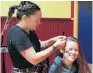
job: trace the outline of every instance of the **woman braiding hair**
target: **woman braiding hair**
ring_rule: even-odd
[[[55,51],[57,50],[55,49],[59,49],[63,47],[65,42],[65,39],[63,42],[62,38],[63,39],[67,38],[64,36],[59,36],[52,38],[49,39],[45,41],[42,41],[40,40],[35,32],[36,29],[40,23],[40,18],[41,20],[42,15],[40,7],[36,4],[32,2],[28,1],[21,1],[19,5],[15,5],[10,7],[9,9],[7,21],[5,22],[9,22],[11,20],[13,13],[14,15],[15,10],[17,11],[16,14],[16,16],[19,22],[17,24],[10,28],[9,32],[8,30],[7,42],[8,50],[13,64],[12,73],[19,73],[17,72],[24,73],[42,73],[42,72],[47,70],[48,67],[46,59],[47,58]],[[47,48],[46,47],[48,48],[42,51],[39,49],[43,48]],[[43,36],[44,38],[44,35]]]

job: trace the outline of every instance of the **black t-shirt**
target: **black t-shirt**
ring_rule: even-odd
[[[29,35],[24,29],[23,29],[17,25],[14,26],[9,30],[7,38],[7,44],[9,53],[14,67],[21,68],[19,69],[26,68],[34,66],[26,60],[20,53],[22,51],[33,46],[36,52],[39,52],[40,50],[40,43],[38,38],[35,32],[36,31],[30,31]]]

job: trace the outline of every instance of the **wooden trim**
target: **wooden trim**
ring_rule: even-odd
[[[74,18],[74,1],[71,1],[71,18]]]
[[[44,19],[51,19],[49,20],[53,19],[62,20],[73,20],[70,18],[41,18]],[[1,18],[7,18],[7,16],[1,16]],[[12,19],[16,19],[16,17],[12,17]]]
[[[73,30],[74,35],[73,36],[77,38],[78,38],[78,1],[75,1],[74,4],[74,32]]]

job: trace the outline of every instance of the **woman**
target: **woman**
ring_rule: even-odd
[[[23,73],[42,73],[43,70],[46,70],[47,66],[45,59],[50,55],[51,55],[51,54],[54,50],[59,49],[64,46],[65,42],[66,41],[62,41],[61,38],[65,39],[67,37],[63,36],[58,36],[50,39],[46,41],[39,41],[39,39],[35,32],[36,28],[38,25],[39,23],[40,25],[40,20],[42,15],[41,11],[38,5],[34,4],[33,2],[27,1],[23,1],[18,5],[16,5],[9,8],[8,16],[8,20],[7,23],[10,20],[16,8],[17,12],[17,19],[19,20],[18,24],[17,24],[10,29],[8,33],[7,42],[7,44],[9,52],[13,65],[12,73],[20,73],[18,72]],[[45,47],[49,47],[46,50],[40,51],[40,48],[44,48]],[[58,39],[60,40],[57,40]]]
[[[60,50],[62,54],[61,55],[60,57],[60,55],[56,57],[53,64],[50,68],[49,73],[91,73],[87,63],[84,56],[79,43],[77,39],[73,37],[67,37],[66,42],[66,46],[65,44],[64,51],[65,49],[64,54],[63,51],[64,50]],[[63,57],[62,55],[63,54]]]

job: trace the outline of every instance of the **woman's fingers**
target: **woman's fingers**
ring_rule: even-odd
[[[64,47],[66,42],[66,40],[60,39],[59,39],[55,42],[54,46],[58,49],[60,49]]]

